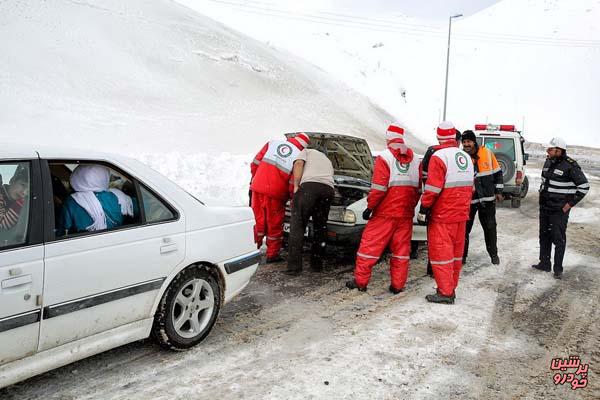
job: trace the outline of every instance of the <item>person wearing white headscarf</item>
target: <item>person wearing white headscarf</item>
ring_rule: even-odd
[[[70,179],[71,187],[76,191],[65,200],[62,212],[59,230],[59,235],[85,231],[95,231],[114,228],[123,224],[124,216],[134,216],[132,199],[121,191],[117,189],[109,189],[110,172],[107,167],[100,165],[80,165],[73,172]]]

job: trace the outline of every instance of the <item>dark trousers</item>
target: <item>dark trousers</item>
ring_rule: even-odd
[[[497,255],[497,238],[496,219],[495,217],[496,211],[494,202],[485,202],[477,204],[472,204],[470,210],[469,221],[467,222],[465,244],[463,255],[463,258],[466,258],[468,254],[469,240],[469,236],[473,226],[475,216],[479,211],[479,220],[483,228],[486,247],[488,253],[491,257]]]
[[[328,185],[314,182],[307,182],[302,184],[294,196],[292,206],[290,229],[288,261],[288,270],[301,271],[303,263],[302,258],[303,254],[304,233],[308,224],[309,219],[312,215],[313,227],[313,241],[311,255],[311,268],[317,270],[322,269],[322,259],[325,254],[325,248],[327,237],[327,221],[331,203],[334,196],[334,189]]]
[[[563,272],[563,262],[566,245],[566,230],[569,216],[569,212],[565,213],[561,210],[554,210],[550,211],[541,209],[539,217],[540,224],[539,229],[540,257],[540,265],[548,269],[551,269],[551,248],[553,243],[555,247],[554,262],[554,273],[559,274]]]

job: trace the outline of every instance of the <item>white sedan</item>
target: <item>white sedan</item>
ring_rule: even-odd
[[[194,346],[208,335],[222,306],[246,286],[258,267],[259,254],[253,241],[253,214],[248,207],[207,207],[168,179],[138,161],[124,157],[86,151],[75,151],[14,145],[1,145],[0,174],[0,388],[35,375],[92,355],[151,335],[165,348],[180,350]],[[73,206],[74,192],[70,177],[82,165],[102,166],[108,170],[108,192],[118,194],[119,202],[128,198],[129,209],[102,229],[81,228],[69,223],[68,218],[78,206]]]

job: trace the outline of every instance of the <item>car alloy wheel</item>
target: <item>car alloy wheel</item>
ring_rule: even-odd
[[[193,265],[180,272],[169,285],[162,297],[155,315],[152,334],[162,347],[174,350],[185,350],[201,342],[210,332],[216,321],[222,302],[221,287],[219,283],[219,273],[214,269],[204,266],[197,266]]]
[[[201,333],[209,322],[214,308],[214,294],[210,285],[207,281],[200,279],[193,279],[180,289],[175,299],[171,312],[175,330],[180,336],[188,339],[196,336]]]

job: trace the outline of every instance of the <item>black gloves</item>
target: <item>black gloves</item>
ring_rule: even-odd
[[[364,220],[368,220],[370,219],[372,214],[372,210],[368,208],[367,208],[363,211],[362,216]]]
[[[419,225],[426,225],[429,223],[431,211],[429,208],[421,207],[418,214],[417,215],[417,221]]]

